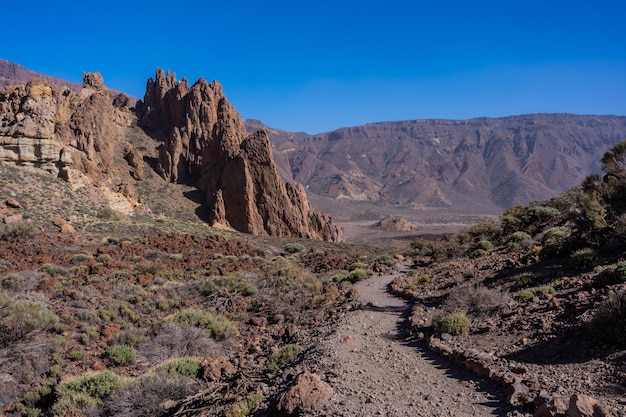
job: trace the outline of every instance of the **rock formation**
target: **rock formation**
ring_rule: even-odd
[[[86,73],[83,77],[83,87],[78,93],[66,88],[60,89],[41,79],[30,80],[27,84],[3,88],[0,92],[0,161],[13,164],[41,168],[71,182],[84,181],[100,184],[109,179],[114,161],[117,157],[119,142],[123,141],[121,130],[133,117],[127,108],[122,109],[114,107],[112,98],[99,73]],[[142,156],[127,143],[126,155],[137,180],[143,175],[139,162]],[[122,104],[129,102],[117,97]]]
[[[157,69],[156,78],[148,81],[144,100],[137,103],[137,113],[142,126],[163,141],[157,164],[157,170],[163,178],[173,182],[193,183],[204,193],[209,211],[210,224],[229,226],[242,232],[260,235],[288,236],[335,241],[342,241],[342,231],[333,225],[329,217],[312,209],[301,185],[283,182],[276,169],[268,136],[263,130],[247,135],[243,120],[224,96],[221,85],[215,81],[208,83],[201,78],[190,88],[185,78],[178,82],[175,75]]]
[[[416,229],[415,225],[412,224],[405,219],[397,217],[390,215],[388,215],[373,225],[374,228],[379,228],[383,230],[390,231],[402,232],[411,231]]]

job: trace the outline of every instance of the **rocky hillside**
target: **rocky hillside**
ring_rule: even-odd
[[[599,171],[599,159],[611,146],[626,137],[626,117],[610,116],[581,116],[566,114],[534,114],[493,119],[487,118],[456,121],[450,120],[422,120],[376,123],[341,129],[315,136],[269,129],[281,173],[304,184],[309,192],[347,201],[366,201],[388,206],[462,208],[469,212],[492,211],[549,197],[578,184],[590,173]],[[246,124],[251,129],[259,129],[263,124],[250,119]]]
[[[177,83],[175,76],[158,71],[156,81],[149,80],[145,99],[132,108],[132,100],[123,94],[113,96],[98,73],[84,74],[82,90],[75,92],[66,87],[59,89],[44,79],[34,79],[25,84],[0,89],[0,162],[41,169],[68,181],[74,188],[89,185],[100,187],[103,195],[108,196],[113,210],[120,209],[120,200],[126,215],[149,214],[152,210],[140,202],[152,199],[155,189],[143,186],[144,174],[155,170],[167,181],[195,186],[201,191],[206,211],[210,225],[232,228],[245,233],[339,241],[343,239],[342,230],[332,224],[329,216],[311,209],[303,188],[295,183],[284,183],[276,171],[267,135],[263,131],[247,136],[241,117],[224,97],[220,84],[200,80],[189,89],[186,79]]]

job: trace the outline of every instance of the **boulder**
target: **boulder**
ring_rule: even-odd
[[[318,375],[306,372],[298,377],[293,385],[284,393],[280,397],[275,407],[276,414],[284,416],[298,416],[303,415],[320,410],[324,405],[328,403],[332,396],[332,390]]]
[[[593,398],[583,394],[575,394],[570,397],[569,406],[567,413],[567,417],[606,417],[608,414],[598,402]]]

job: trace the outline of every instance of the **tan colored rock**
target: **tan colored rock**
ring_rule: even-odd
[[[68,223],[67,220],[64,219],[59,216],[56,216],[53,220],[53,224],[60,228],[64,225]]]
[[[68,223],[61,225],[61,233],[64,234],[73,234],[76,232],[74,227],[70,224]]]
[[[132,169],[131,174],[134,179],[138,181],[142,181],[144,177],[143,164],[143,157],[141,153],[135,149],[132,145],[128,143],[124,149],[124,158]]]
[[[405,219],[396,217],[391,215],[389,215],[373,225],[373,227],[383,229],[381,230],[396,231],[413,231],[416,227]]]
[[[280,397],[275,407],[278,414],[284,416],[299,416],[319,410],[332,398],[332,390],[318,375],[306,372],[297,378],[294,384],[284,393]]]
[[[4,223],[8,225],[13,224],[19,223],[23,221],[23,215],[21,214],[16,214],[8,216],[7,216],[3,219]]]
[[[85,175],[93,182],[97,183],[106,180],[112,171],[112,162],[120,152],[117,143],[121,127],[116,121],[125,119],[121,114],[130,114],[128,108],[120,109],[114,107],[108,89],[105,88],[101,75],[97,73],[85,73],[83,77],[83,89],[77,93],[66,88],[62,89],[49,85],[45,80],[33,80],[24,85],[0,89],[0,161],[21,165],[39,167],[68,181],[78,180],[81,174]],[[135,170],[138,175],[143,174]]]
[[[575,394],[570,397],[569,406],[567,413],[567,417],[606,417],[608,414],[595,399],[583,394]]]

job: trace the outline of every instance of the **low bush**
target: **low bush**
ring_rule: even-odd
[[[0,241],[6,241],[11,242],[19,240],[26,240],[34,238],[40,232],[37,228],[33,223],[29,222],[22,222],[4,226],[0,226]]]
[[[515,232],[511,235],[510,236],[508,240],[510,243],[514,243],[518,244],[525,240],[531,240],[532,238],[529,234],[521,231],[517,231],[519,232]]]
[[[288,344],[283,347],[270,358],[268,365],[268,369],[273,372],[281,369],[285,367],[290,363],[302,352],[302,348],[298,345],[294,344]]]
[[[163,373],[154,373],[141,378],[133,383],[123,387],[113,394],[106,401],[105,416],[128,417],[163,416],[165,413],[161,405],[165,399],[169,400],[178,401],[199,392],[200,386],[199,381],[195,379],[178,377]]]
[[[626,283],[626,261],[623,261],[616,264],[610,266],[597,274],[594,280],[594,286],[597,288],[606,287],[604,286]]]
[[[161,363],[171,358],[178,357],[186,357],[207,356],[216,357],[223,354],[223,350],[217,341],[210,338],[206,331],[193,326],[183,326],[170,322],[165,322],[159,328],[156,335],[141,348],[139,353],[141,357],[151,364]]]
[[[57,316],[44,305],[38,302],[34,302],[26,300],[15,300],[5,295],[0,293],[0,346],[9,344],[28,337],[37,332],[45,330],[49,328],[58,322]]]
[[[215,340],[223,340],[229,338],[237,333],[236,325],[225,317],[196,309],[188,309],[190,310],[181,311],[168,318],[168,321],[184,326],[194,326],[207,331]]]
[[[123,366],[131,364],[136,360],[136,350],[132,347],[127,345],[123,345],[117,344],[109,347],[106,351],[106,357],[110,359],[113,364],[119,366]]]
[[[491,316],[497,314],[507,308],[510,300],[509,294],[497,289],[491,289],[481,285],[475,286],[462,285],[453,289],[448,296],[443,305],[444,311],[453,312],[462,312],[473,318],[481,318]]]
[[[523,301],[527,301],[533,298],[535,294],[533,291],[529,290],[523,290],[519,292],[518,292],[516,296],[515,296],[518,300]]]
[[[626,346],[626,292],[622,292],[614,295],[599,306],[588,326],[589,330],[595,338],[611,345]]]
[[[73,256],[70,262],[72,264],[80,264],[78,263],[89,261],[94,259],[93,255],[85,253],[78,253]]]
[[[204,295],[211,295],[221,291],[231,295],[239,294],[239,295],[252,297],[258,294],[258,288],[246,280],[235,275],[229,275],[227,276],[220,276],[211,278],[198,284],[198,290]]]
[[[367,278],[369,274],[367,270],[362,268],[358,268],[350,271],[348,275],[348,280],[353,283],[360,281],[361,281]]]
[[[286,245],[284,249],[285,251],[286,252],[291,254],[303,252],[305,248],[302,244],[298,243],[291,243]]]
[[[244,400],[234,404],[233,406],[227,409],[224,413],[225,417],[244,417],[250,415],[251,412],[261,404],[263,397],[259,394],[252,394]]]
[[[166,361],[154,369],[155,372],[165,373],[172,376],[191,378],[197,378],[201,370],[201,366],[200,359],[192,357],[182,357],[180,358],[173,358]]]
[[[585,248],[576,251],[570,255],[569,264],[570,268],[578,271],[592,268],[596,264],[597,258],[597,254],[595,250],[591,248]]]
[[[515,287],[519,289],[519,288],[523,288],[528,286],[532,284],[534,281],[534,277],[531,275],[522,275],[517,278],[515,282]]]
[[[99,372],[90,372],[74,377],[63,382],[56,387],[56,395],[57,399],[51,410],[57,415],[65,415],[71,412],[75,412],[83,408],[101,406],[105,405],[105,399],[109,396],[117,392],[129,383],[129,380],[110,371],[103,371]]]
[[[471,325],[470,320],[465,314],[461,313],[454,313],[445,315],[438,320],[435,326],[436,332],[440,334],[445,333],[450,334],[454,336],[460,335],[468,333]]]

